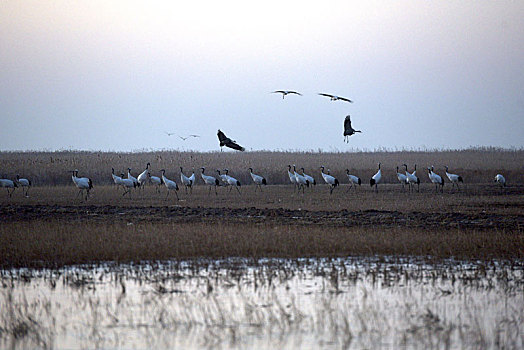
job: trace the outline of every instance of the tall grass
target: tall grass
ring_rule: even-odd
[[[387,255],[402,255],[430,256],[437,258],[490,259],[494,258],[519,259],[524,258],[524,232],[491,230],[487,231],[450,229],[446,230],[393,228],[381,229],[370,227],[327,227],[292,225],[238,224],[138,222],[119,222],[113,223],[79,222],[69,223],[59,220],[3,223],[0,227],[0,266],[57,266],[105,261],[126,262],[145,260],[181,259],[199,257],[217,258],[230,257],[248,257],[252,258],[271,257],[333,257],[353,255],[364,256]]]
[[[297,164],[298,168],[304,167],[308,173],[320,180],[319,166],[323,165],[331,170],[331,173],[340,179],[345,179],[345,168],[366,180],[376,172],[377,163],[381,161],[385,182],[396,183],[395,167],[407,163],[411,172],[415,163],[419,166],[418,176],[426,182],[425,167],[434,165],[439,173],[443,174],[444,166],[449,166],[451,172],[461,174],[467,183],[489,183],[498,172],[503,173],[510,183],[524,183],[524,149],[475,148],[464,150],[409,151],[341,152],[279,152],[265,151],[237,153],[229,152],[211,152],[207,153],[188,151],[184,152],[163,150],[159,151],[126,153],[74,151],[42,152],[0,152],[0,176],[14,178],[17,173],[32,180],[37,185],[62,185],[70,182],[69,170],[78,169],[81,176],[88,176],[97,184],[111,184],[111,168],[115,168],[117,173],[125,172],[129,166],[135,176],[144,170],[147,162],[151,162],[153,175],[158,175],[161,168],[166,169],[168,177],[179,179],[179,167],[183,167],[185,172],[190,172],[193,168],[198,174],[200,167],[206,167],[210,173],[214,173],[215,169],[229,168],[231,174],[244,183],[251,182],[247,168],[252,167],[258,173],[266,177],[271,184],[288,184],[287,165]]]

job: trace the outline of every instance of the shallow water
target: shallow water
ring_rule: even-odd
[[[2,270],[1,275],[0,304],[0,347],[23,348],[43,347],[76,349],[100,347],[149,348],[353,348],[518,348],[524,348],[524,266],[523,262],[471,262],[449,261],[432,263],[425,259],[381,258],[302,259],[271,259],[253,260],[243,259],[146,262],[135,264],[105,264],[93,266],[79,266],[55,270]]]

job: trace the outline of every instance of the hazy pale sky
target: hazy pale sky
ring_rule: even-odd
[[[40,1],[1,0],[0,8],[0,150],[55,150],[68,149],[129,151],[145,149],[190,149],[204,151],[219,149],[216,133],[219,128],[249,150],[340,150],[390,148],[461,148],[476,146],[524,147],[524,1],[343,1],[310,2],[298,1]],[[343,142],[343,119],[348,114],[352,115],[353,127],[364,132],[351,137],[349,145]],[[352,104],[318,96],[319,91],[354,99]],[[289,95],[285,98],[269,92],[280,89],[300,91],[304,96]],[[189,134],[202,135],[183,141],[177,137]]]

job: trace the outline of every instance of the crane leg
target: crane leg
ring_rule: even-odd
[[[236,189],[239,194],[241,194],[240,190],[239,190],[238,186],[235,186]]]
[[[174,191],[176,192],[174,192],[177,198],[177,202],[178,201],[180,200],[178,194],[176,190]]]

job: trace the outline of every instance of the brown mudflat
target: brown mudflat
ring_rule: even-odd
[[[216,196],[203,186],[196,186],[192,194],[186,194],[184,190],[179,191],[180,201],[172,193],[167,197],[165,188],[159,193],[151,187],[135,191],[130,198],[121,196],[122,191],[112,186],[101,186],[92,191],[90,198],[86,201],[76,196],[77,190],[71,186],[31,188],[31,197],[26,198],[15,192],[12,198],[3,198],[0,207],[0,221],[7,222],[41,220],[110,222],[115,221],[165,223],[256,223],[318,225],[349,227],[401,227],[442,229],[453,228],[512,230],[520,231],[524,225],[524,188],[514,187],[502,190],[490,184],[472,185],[460,191],[447,189],[442,193],[436,193],[430,184],[421,187],[421,192],[410,193],[397,184],[381,185],[378,194],[365,187],[348,191],[348,185],[336,189],[331,196],[326,185],[320,185],[299,193],[295,192],[292,186],[265,186],[263,192],[255,192],[253,186],[245,186],[240,194],[225,188],[219,188]]]

